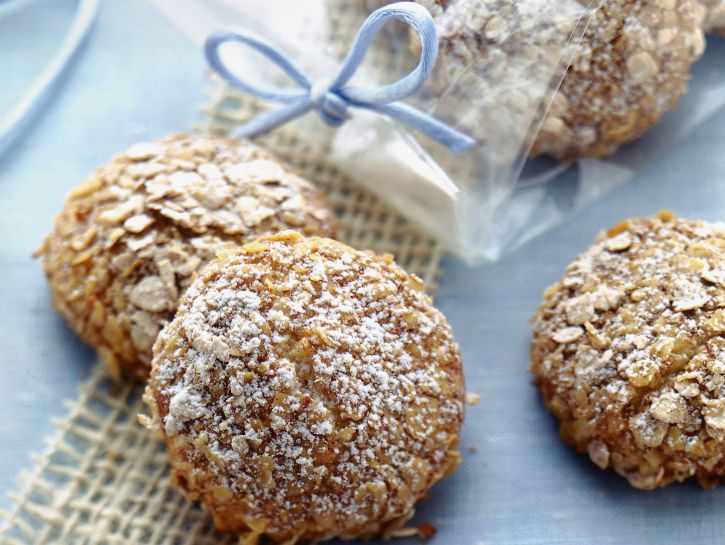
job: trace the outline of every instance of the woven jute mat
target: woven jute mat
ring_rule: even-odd
[[[165,446],[137,423],[137,414],[145,412],[140,385],[114,383],[102,365],[97,365],[90,379],[80,386],[80,396],[68,404],[68,415],[55,422],[56,434],[49,440],[46,452],[34,458],[34,467],[23,477],[20,491],[11,496],[11,508],[0,516],[0,544],[126,545],[131,544],[166,545],[234,544],[236,538],[216,533],[210,518],[199,505],[188,502],[171,484]],[[389,207],[379,198],[365,190],[325,160],[325,150],[291,129],[282,129],[267,136],[261,142],[298,169],[326,192],[338,212],[341,223],[339,238],[357,248],[392,253],[403,268],[422,277],[432,290],[435,284],[443,249]],[[221,133],[256,110],[256,105],[215,81],[205,113],[205,121],[199,131]]]

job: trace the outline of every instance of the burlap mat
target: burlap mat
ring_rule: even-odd
[[[80,386],[80,398],[68,404],[69,413],[55,424],[58,432],[50,441],[46,452],[34,459],[34,468],[23,477],[21,491],[11,496],[11,510],[0,514],[0,544],[126,545],[131,544],[166,545],[235,543],[234,537],[221,535],[214,530],[210,517],[197,505],[187,501],[171,485],[165,448],[152,434],[137,424],[136,416],[146,411],[140,399],[141,387],[136,385],[115,385],[102,366],[98,364],[89,380]],[[312,179],[328,194],[341,219],[340,239],[356,247],[394,254],[399,264],[409,271],[420,275],[433,289],[443,250],[379,199],[336,170],[335,166],[325,161],[325,150],[288,127],[268,135],[261,142]],[[212,87],[209,106],[204,108],[205,120],[198,129],[203,132],[224,132],[256,110],[259,106],[217,82]],[[351,28],[336,19],[331,28]]]

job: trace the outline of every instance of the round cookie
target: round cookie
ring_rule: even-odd
[[[464,413],[464,385],[459,351],[444,316],[434,308],[419,279],[402,271],[390,257],[361,252],[329,239],[303,237],[291,230],[250,243],[240,250],[223,253],[208,265],[187,291],[174,318],[160,334],[154,348],[153,366],[145,397],[153,416],[144,423],[159,434],[168,446],[174,480],[189,499],[203,502],[220,530],[240,534],[244,543],[254,544],[264,535],[281,542],[393,535],[412,515],[415,503],[426,496],[431,486],[458,466],[460,454],[455,450]]]
[[[705,17],[703,29],[707,33],[711,33],[725,35],[725,0],[701,0],[705,8]]]
[[[655,2],[643,2],[639,0],[604,0],[594,16],[576,50],[574,59],[553,101],[532,149],[531,155],[545,154],[561,159],[581,157],[601,157],[612,154],[621,145],[639,138],[646,130],[659,121],[663,113],[675,107],[679,98],[686,90],[691,66],[703,53],[705,44],[701,28],[703,10],[699,0],[670,0]]]
[[[534,321],[531,370],[549,409],[560,421],[560,436],[602,468],[611,467],[637,488],[651,489],[695,476],[704,486],[714,485],[725,473],[725,225],[677,219],[665,212],[655,219],[629,220],[600,236],[592,247],[569,266],[561,280],[547,290]]]
[[[227,138],[172,135],[158,142],[135,145],[100,168],[80,186],[71,191],[40,251],[56,308],[85,341],[96,347],[116,378],[125,370],[144,378],[150,369],[151,347],[159,330],[173,315],[180,295],[192,281],[192,276],[222,248],[243,244],[261,235],[293,228],[308,234],[334,236],[335,216],[320,192],[263,149],[249,143]]]
[[[570,13],[562,12],[559,6],[545,0],[417,0],[434,18],[439,39],[439,55],[433,74],[423,90],[423,96],[435,103],[435,114],[488,146],[492,151],[488,160],[496,166],[511,165],[530,146],[539,118],[542,98],[549,94],[552,76],[559,68],[561,55],[583,9],[574,3],[569,3]],[[420,44],[417,37],[410,33],[410,44],[413,54],[419,55]]]
[[[483,142],[495,142],[497,153],[510,162],[527,146],[538,124],[541,99],[545,96],[562,57],[572,61],[531,148],[531,156],[546,154],[563,160],[583,156],[600,157],[613,153],[621,144],[634,140],[657,121],[665,111],[675,106],[679,96],[685,91],[691,65],[704,51],[704,38],[700,27],[704,11],[699,0],[668,0],[661,2],[645,2],[637,0],[604,0],[594,15],[579,45],[567,45],[567,39],[588,2],[582,1],[580,10],[569,9],[577,4],[559,5],[542,0],[418,0],[435,18],[440,40],[440,52],[435,74],[429,88],[434,95],[446,95],[460,99],[443,101],[437,111]],[[460,108],[471,100],[477,101],[475,111]],[[418,47],[417,40],[412,40],[414,50]]]

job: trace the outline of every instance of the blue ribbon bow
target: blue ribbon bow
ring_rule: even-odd
[[[417,92],[431,74],[437,58],[438,42],[434,21],[426,9],[412,2],[398,2],[383,7],[371,13],[359,30],[337,76],[330,82],[313,82],[282,52],[271,45],[251,35],[230,31],[220,31],[209,36],[205,44],[205,53],[210,66],[234,87],[263,99],[283,103],[283,107],[264,114],[242,125],[236,133],[241,137],[252,138],[269,131],[314,109],[318,111],[323,120],[334,127],[346,121],[349,107],[364,108],[403,122],[433,138],[457,153],[465,151],[475,145],[475,140],[429,115],[398,101]],[[399,20],[411,26],[419,35],[421,42],[421,55],[419,63],[413,71],[394,83],[370,89],[346,85],[361,64],[373,40],[383,25],[391,20]],[[297,90],[258,87],[243,80],[225,65],[219,54],[220,46],[229,41],[249,46],[276,64],[303,89]]]

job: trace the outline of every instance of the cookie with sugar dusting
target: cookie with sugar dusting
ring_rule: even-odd
[[[659,121],[663,114],[676,106],[679,98],[686,91],[691,65],[703,54],[705,43],[701,27],[704,11],[699,0],[661,0],[644,2],[639,0],[604,0],[595,13],[580,43],[575,49],[574,58],[558,91],[554,96],[551,107],[533,146],[532,155],[545,154],[561,159],[608,156],[622,145],[638,138],[648,129]]]
[[[189,499],[203,502],[220,530],[240,534],[244,543],[255,544],[264,536],[283,542],[395,535],[412,515],[415,503],[426,496],[431,486],[458,466],[459,453],[455,450],[464,413],[465,394],[459,351],[444,316],[434,308],[419,279],[404,272],[387,256],[358,251],[338,242],[288,231],[252,242],[240,250],[221,253],[186,291],[176,316],[160,334],[155,345],[152,371],[145,398],[153,416],[143,421],[167,443],[175,482]]]
[[[508,165],[520,158],[522,147],[532,140],[532,133],[541,122],[541,104],[544,97],[551,94],[552,75],[560,70],[562,54],[577,23],[588,11],[575,1],[553,2],[546,0],[416,0],[433,15],[439,40],[439,53],[435,68],[422,94],[436,104],[436,115],[484,143],[490,143],[495,150],[490,159],[494,165]],[[409,41],[412,52],[417,56],[420,51],[420,41],[411,31]]]
[[[434,15],[440,43],[439,59],[428,89],[432,94],[449,98],[440,103],[436,112],[484,142],[495,142],[498,155],[511,162],[530,141],[530,135],[540,124],[542,99],[549,95],[553,75],[558,73],[562,62],[570,65],[530,150],[532,156],[546,154],[563,160],[584,156],[601,157],[613,153],[620,145],[638,138],[668,110],[675,106],[680,95],[685,91],[691,65],[704,51],[704,39],[701,27],[704,10],[699,0],[604,0],[594,14],[579,44],[569,44],[568,40],[581,17],[586,17],[594,3],[586,0],[554,2],[543,0],[417,0]],[[413,51],[420,49],[417,40],[411,39]]]
[[[151,347],[160,329],[173,315],[180,295],[190,283],[195,272],[223,248],[240,245],[268,233],[293,228],[310,235],[334,236],[336,223],[333,212],[320,191],[266,151],[250,143],[227,138],[172,135],[160,141],[135,145],[98,169],[83,184],[71,191],[40,252],[53,297],[54,306],[84,340],[96,348],[116,378],[126,371],[144,378],[150,369]]]
[[[725,225],[676,219],[671,213],[661,213],[657,218],[626,221],[598,238],[594,245],[569,266],[561,280],[547,290],[534,321],[531,369],[548,408],[559,419],[561,436],[601,468],[612,468],[637,488],[650,489],[694,477],[705,486],[714,486],[725,474]]]

